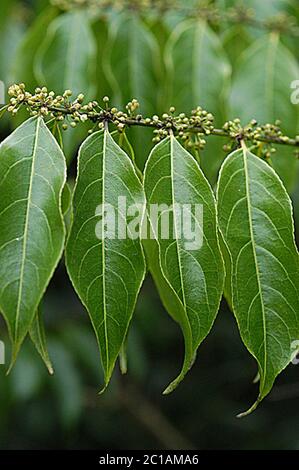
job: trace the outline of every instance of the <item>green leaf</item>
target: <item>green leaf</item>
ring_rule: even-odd
[[[118,138],[118,144],[132,160],[133,164],[135,164],[135,153],[133,148],[125,132],[121,132],[123,133],[119,133]]]
[[[56,121],[55,121],[52,127],[51,131],[53,135],[56,139],[58,143],[62,150],[62,151],[64,150],[63,145],[63,138],[61,129],[59,123]]]
[[[10,135],[0,146],[0,261],[0,310],[5,318],[13,345],[11,366],[15,361],[17,354],[35,316],[39,304],[62,253],[65,232],[60,205],[61,192],[64,185],[66,174],[64,157],[56,141],[41,118],[30,118]]]
[[[34,73],[34,63],[36,54],[45,36],[45,32],[48,26],[57,14],[57,10],[51,6],[43,10],[41,14],[39,14],[22,38],[17,46],[14,60],[13,61],[11,69],[11,79],[10,83],[25,83],[27,90],[33,93],[36,87],[40,85],[37,80]],[[15,129],[17,127],[28,118],[28,112],[24,107],[19,109],[17,114],[12,121]]]
[[[226,142],[227,144],[227,139],[212,135],[208,137],[207,143],[204,149],[199,152],[200,156],[200,165],[203,171],[213,188],[215,187],[220,167],[226,155],[226,154],[223,148]]]
[[[158,84],[159,70],[159,49],[155,37],[147,27],[140,19],[140,15],[133,13],[124,13],[114,17],[109,26],[108,42],[104,59],[103,69],[112,90],[112,102],[117,106],[124,106],[135,97],[140,103],[140,112],[145,115],[152,115],[156,113],[159,99],[159,88]],[[146,129],[130,129],[129,136],[135,150],[138,165],[143,166],[151,148],[152,130]]]
[[[145,262],[140,241],[137,232],[137,239],[128,236],[124,237],[117,231],[114,237],[109,235],[108,213],[101,218],[99,207],[104,204],[108,211],[109,207],[114,209],[116,218],[128,224],[130,218],[122,207],[118,207],[119,196],[126,197],[127,208],[133,204],[139,204],[143,212],[145,208],[145,202],[141,184],[136,174],[131,160],[114,141],[107,130],[96,133],[87,138],[80,149],[78,172],[73,201],[73,222],[66,250],[66,262],[68,271],[75,289],[88,312],[96,334],[101,354],[101,359],[105,377],[105,389],[108,384],[116,361],[127,333],[139,291],[145,275]]]
[[[6,111],[7,111],[8,105],[3,106],[0,110],[0,118],[5,115]]]
[[[237,61],[241,55],[247,48],[250,44],[252,42],[250,36],[242,24],[238,24],[230,27],[226,27],[221,37],[222,39],[223,46],[230,60],[230,63],[234,66],[233,71],[234,73],[234,68]]]
[[[169,95],[168,104],[174,106],[181,112],[188,112],[196,106],[201,106],[211,112],[219,115],[219,120],[223,120],[223,109],[225,106],[231,69],[226,57],[220,40],[207,23],[199,19],[194,20],[193,19],[184,22],[178,25],[170,36],[165,52],[165,58],[168,74],[168,85]],[[212,79],[208,76],[212,72]]]
[[[53,90],[57,93],[61,94],[67,89],[72,90],[74,99],[80,93],[84,93],[87,99],[93,99],[96,91],[96,46],[89,19],[87,13],[83,10],[76,10],[59,16],[51,23],[47,30],[45,37],[38,50],[35,59],[34,71],[38,82],[47,86],[49,90]],[[70,161],[81,139],[87,132],[86,127],[81,125],[74,129],[70,129],[63,134],[64,151],[68,161]]]
[[[226,117],[228,90],[231,69],[221,42],[219,38],[205,21],[198,19],[192,19],[181,23],[173,30],[165,49],[165,59],[167,74],[168,106],[173,105],[180,112],[190,113],[191,110],[199,106],[214,114],[216,118],[215,125],[221,126]],[[206,149],[201,154],[201,166],[213,185],[216,181],[216,177],[224,155],[222,150],[223,142],[220,138],[208,142]]]
[[[181,381],[193,363],[197,349],[210,330],[216,317],[223,290],[224,273],[223,262],[219,246],[216,224],[216,205],[212,190],[194,158],[182,147],[174,137],[170,136],[157,145],[153,150],[146,165],[144,179],[144,185],[147,202],[147,210],[152,229],[156,239],[152,240],[148,239],[143,240],[150,269],[165,307],[168,312],[181,327],[185,341],[185,356],[183,366],[179,375],[168,387],[164,393],[170,393]],[[182,227],[182,212],[172,211],[169,218],[170,230],[168,238],[161,234],[159,230],[155,230],[151,213],[151,204],[165,204],[170,207],[177,203],[182,210],[185,204],[191,205],[188,210],[192,212],[192,222],[195,228],[194,235],[202,237],[202,242],[192,249],[187,244],[188,236],[183,229],[180,237],[178,226]],[[203,224],[197,211],[196,207],[202,207],[203,213]]]
[[[40,46],[35,61],[35,72],[38,82],[44,84],[50,89],[60,94],[67,89],[72,89],[74,96],[83,92],[90,98],[94,95],[95,87],[95,59],[96,49],[95,42],[87,14],[82,10],[65,13],[52,21]]]
[[[243,149],[233,152],[225,161],[221,169],[217,193],[218,205],[219,227],[230,254],[231,266],[232,307],[237,320],[243,342],[257,361],[260,375],[260,386],[258,399],[247,413],[253,411],[261,400],[270,392],[276,377],[290,362],[294,351],[292,342],[299,340],[299,259],[294,240],[294,230],[291,203],[283,184],[273,169],[262,160],[254,155],[243,145]]]
[[[134,98],[140,101],[142,108],[142,112],[146,114],[152,114],[156,111],[157,105],[157,58],[159,49],[154,36],[151,32],[141,20],[139,16],[133,13],[124,13],[113,18],[109,28],[108,46],[106,52],[104,70],[111,85],[113,93],[113,103],[120,106],[125,105]]]
[[[63,189],[61,200],[61,206],[63,215],[66,215],[70,208],[71,204],[72,190],[71,186],[69,182],[66,182],[66,183]]]
[[[37,51],[45,37],[45,33],[50,23],[55,17],[57,13],[56,8],[48,7],[37,17],[24,36],[18,46],[15,59],[12,65],[12,83],[18,83],[22,82],[26,84],[26,88],[30,91],[33,92],[38,85],[43,84],[43,82],[38,83],[34,75],[34,61]]]
[[[273,122],[278,119],[281,120],[284,130],[289,133],[295,133],[298,127],[299,115],[298,106],[292,105],[290,101],[291,90],[290,85],[299,76],[299,67],[296,61],[290,52],[280,43],[279,37],[275,32],[262,37],[253,43],[245,52],[240,59],[233,83],[231,95],[231,117],[239,117],[245,123],[254,117],[261,123]],[[259,73],[255,73],[258,69]]]
[[[31,339],[37,351],[41,357],[47,367],[48,371],[51,375],[54,373],[53,369],[47,348],[45,330],[42,315],[41,307],[39,307],[38,312],[34,319],[29,331]]]
[[[11,14],[7,17],[5,19],[4,25],[0,25],[0,41],[1,45],[0,52],[0,78],[5,84],[7,86],[12,83],[13,79],[11,71],[12,71],[12,67],[16,58],[16,53],[18,46],[22,39],[25,29],[24,18],[17,9],[17,5],[11,12]],[[2,1],[1,3],[1,17],[2,15]]]
[[[111,96],[111,89],[110,84],[107,80],[104,71],[104,62],[105,52],[108,46],[108,23],[107,18],[105,18],[101,15],[96,21],[92,23],[92,27],[96,45],[96,66],[97,88],[97,94],[96,96],[99,102],[99,104],[104,96]]]
[[[290,52],[281,44],[277,34],[273,33],[262,37],[255,42],[243,53],[238,63],[232,86],[230,101],[230,118],[239,117],[245,125],[254,117],[260,124],[273,123],[277,120],[281,121],[283,131],[289,135],[295,135],[298,130],[299,120],[299,107],[291,103],[291,82],[299,78],[299,67],[297,62]],[[295,159],[291,149],[284,149],[278,148],[277,155],[273,155],[273,165],[287,187],[291,191],[295,180],[298,167],[298,163]]]
[[[143,179],[143,174],[138,167],[136,163],[135,154],[134,150],[127,136],[126,132],[121,132],[123,133],[119,134],[118,144],[132,160],[135,170],[141,182]]]

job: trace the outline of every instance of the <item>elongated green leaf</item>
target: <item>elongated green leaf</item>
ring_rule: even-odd
[[[143,179],[143,174],[139,168],[136,163],[135,154],[134,150],[125,132],[124,132],[120,134],[119,133],[118,144],[132,160],[135,170],[141,182]]]
[[[277,119],[281,120],[284,130],[289,133],[295,133],[298,127],[299,114],[298,106],[292,105],[290,98],[291,91],[290,84],[299,76],[299,67],[296,61],[289,51],[281,44],[277,34],[273,33],[261,38],[252,44],[245,52],[242,56],[239,62],[232,88],[231,97],[231,117],[239,116],[241,120],[246,122],[254,116],[260,123],[273,122]],[[258,69],[259,73],[255,73]]]
[[[16,53],[18,46],[22,39],[25,29],[25,24],[23,16],[17,10],[18,6],[12,6],[13,8],[10,15],[5,18],[2,17],[2,1],[1,3],[1,21],[4,21],[4,25],[0,24],[0,41],[1,45],[0,52],[0,79],[5,83],[6,87],[11,84],[13,79],[11,71],[13,65],[16,58]]]
[[[219,121],[223,118],[224,107],[226,100],[228,81],[230,74],[230,67],[219,39],[206,22],[198,19],[185,21],[177,26],[170,37],[165,52],[165,60],[168,72],[168,87],[169,95],[168,104],[173,105],[179,110],[183,112],[188,112],[196,106],[201,106],[218,115],[220,111]]]
[[[33,92],[35,88],[39,85],[34,74],[34,63],[35,55],[41,43],[44,39],[46,31],[50,23],[55,17],[58,11],[52,7],[48,7],[37,17],[20,42],[16,51],[16,56],[13,64],[12,65],[12,83],[20,83],[22,82],[26,84],[27,89]]]
[[[107,18],[103,18],[102,16],[92,23],[92,28],[95,40],[96,46],[96,68],[97,90],[97,98],[100,103],[104,96],[111,96],[111,89],[110,84],[107,80],[104,70],[104,62],[105,52],[108,46],[108,23]]]
[[[61,200],[61,207],[63,215],[65,216],[69,210],[71,205],[72,189],[72,188],[69,182],[66,182],[66,183],[63,189]]]
[[[39,85],[34,73],[34,63],[36,54],[45,36],[45,32],[51,22],[59,12],[54,8],[50,6],[44,9],[41,14],[37,16],[35,20],[26,32],[20,41],[16,49],[15,58],[12,64],[11,71],[11,79],[10,83],[25,83],[28,90],[33,92]],[[28,111],[22,107],[12,121],[13,126],[17,127],[28,118]]]
[[[233,73],[234,71],[234,67],[237,61],[243,52],[247,49],[251,42],[250,36],[247,32],[243,25],[239,24],[238,25],[234,25],[230,27],[226,27],[221,37],[222,39],[223,46],[230,60],[230,62],[233,66]]]
[[[153,35],[149,29],[143,24],[138,15],[131,13],[125,13],[113,18],[109,28],[108,46],[106,51],[105,62],[105,72],[113,91],[113,101],[120,106],[126,104],[134,98],[138,99],[142,106],[142,111],[146,114],[153,114],[157,108],[157,74],[158,46]]]
[[[150,268],[165,307],[171,316],[180,324],[185,340],[185,357],[181,373],[169,386],[164,393],[169,393],[177,386],[191,366],[194,359],[197,348],[210,331],[217,313],[223,289],[224,272],[217,234],[216,223],[216,206],[212,190],[194,158],[172,136],[159,143],[153,150],[145,167],[144,185],[147,202],[147,209],[155,240],[143,240]],[[153,226],[153,218],[150,211],[154,204],[165,205],[160,207],[163,212],[170,210],[168,238]],[[188,212],[193,224],[194,245],[187,244],[191,239],[184,227],[185,214],[184,210]],[[166,208],[179,207],[179,211]],[[202,212],[196,210],[201,207]],[[201,219],[201,212],[203,217],[203,224]]]
[[[60,204],[61,195],[65,180],[65,160],[60,148],[41,118],[30,118],[10,135],[0,146],[0,308],[6,320],[13,345],[12,362],[13,363],[23,340],[28,332],[37,310],[39,304],[60,257],[62,252],[64,241],[64,227]]]
[[[193,19],[181,23],[176,27],[170,37],[165,49],[165,60],[167,72],[167,79],[166,86],[168,94],[168,105],[174,105],[179,112],[188,112],[200,105],[216,116],[215,125],[221,125],[226,118],[228,90],[231,69],[220,40],[207,23],[199,19]],[[216,177],[221,163],[225,155],[222,150],[223,142],[219,139],[210,140],[206,148],[201,154],[201,165],[205,173],[212,184],[216,183]]]
[[[84,11],[77,10],[62,15],[55,19],[48,28],[44,40],[40,46],[35,62],[35,72],[38,82],[44,84],[57,93],[61,93],[67,89],[71,89],[75,95],[84,92],[90,99],[93,95],[95,90],[95,59],[96,49],[95,42],[89,22],[88,17]]]
[[[38,50],[35,59],[34,69],[37,81],[41,84],[46,85],[49,89],[61,94],[68,89],[72,90],[74,97],[83,92],[86,96],[86,99],[94,99],[96,88],[96,46],[90,23],[88,16],[84,10],[76,10],[62,15],[61,15],[53,21],[47,29],[45,37]],[[71,159],[73,152],[86,132],[83,125],[75,129],[70,129],[63,135],[64,151],[68,161]]]
[[[115,363],[125,338],[145,272],[145,263],[138,231],[136,239],[119,232],[116,225],[116,233],[109,231],[110,225],[107,221],[111,212],[101,219],[99,207],[105,204],[104,208],[115,210],[115,217],[127,224],[130,218],[123,207],[118,207],[119,197],[125,197],[127,206],[139,203],[142,212],[145,208],[143,191],[130,159],[118,146],[107,131],[100,131],[88,137],[80,149],[77,181],[74,192],[73,207],[74,211],[72,227],[66,250],[66,261],[69,274],[75,289],[88,312],[98,340],[105,377],[105,386],[108,385]]]
[[[37,351],[41,357],[51,375],[53,374],[53,369],[49,355],[46,342],[46,337],[44,325],[42,315],[41,307],[39,307],[38,312],[31,326],[29,331],[31,339]]]
[[[133,12],[118,15],[114,17],[109,26],[109,33],[107,46],[103,65],[106,76],[112,90],[113,103],[117,106],[124,106],[135,97],[140,103],[140,112],[146,115],[152,115],[157,112],[160,86],[158,88],[159,64],[159,49],[154,36],[144,23],[140,20],[140,16]],[[129,133],[130,140],[132,140],[136,155],[138,165],[143,166],[148,155],[151,147],[152,132],[148,129],[132,129]]]
[[[277,120],[281,121],[283,131],[290,135],[294,135],[298,132],[299,118],[299,107],[291,103],[291,83],[299,77],[299,67],[297,62],[290,52],[281,44],[277,34],[273,33],[262,37],[251,45],[240,58],[233,81],[230,102],[230,118],[239,117],[244,124],[255,118],[260,124],[273,123]],[[288,189],[291,190],[294,184],[298,167],[298,163],[294,157],[291,149],[279,149],[279,153],[273,157],[273,165],[283,180]]]
[[[232,304],[243,342],[257,361],[260,375],[260,387],[258,399],[249,412],[256,408],[257,404],[270,392],[276,377],[291,361],[295,342],[299,337],[299,257],[295,246],[291,204],[286,191],[277,175],[269,165],[248,151],[244,145],[242,150],[235,151],[225,160],[220,173],[218,191],[218,208],[219,224],[222,235],[231,256],[231,272]]]

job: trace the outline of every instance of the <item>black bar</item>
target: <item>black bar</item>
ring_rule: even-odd
[[[209,468],[214,464],[228,464],[232,466],[237,465],[243,466],[244,463],[254,465],[264,463],[268,465],[272,462],[276,464],[286,465],[290,464],[298,466],[298,451],[280,451],[276,450],[272,451],[240,450],[236,451],[216,450],[180,451],[154,450],[136,451],[82,450],[83,451],[73,450],[62,451],[56,450],[32,451],[5,451],[0,451],[0,469],[13,467],[24,468],[42,468],[42,465],[46,465],[55,470],[61,464],[66,464],[75,468],[80,468],[84,469],[109,467],[112,469],[124,469],[147,468],[151,465],[155,466],[160,465],[171,467],[187,467]]]

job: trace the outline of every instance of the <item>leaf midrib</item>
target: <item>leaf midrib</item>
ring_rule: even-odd
[[[105,248],[104,225],[104,218],[102,218],[102,270],[103,274],[102,278],[103,294],[103,299],[104,333],[105,337],[106,357],[106,375],[108,378],[109,362],[109,345],[108,336],[107,317],[106,294],[106,285],[105,268],[106,270],[105,261]],[[102,175],[102,204],[105,204],[105,181],[106,159],[107,137],[107,130],[104,130],[103,141],[103,152]]]
[[[179,269],[180,277],[180,281],[182,288],[183,305],[187,315],[187,310],[185,292],[182,268],[180,256],[180,250],[178,240],[178,235],[176,219],[175,213],[173,219],[174,223],[174,227],[176,243],[177,252]],[[174,138],[171,134],[170,139],[170,149],[171,177],[171,186],[172,198],[172,202],[173,208],[175,203],[174,184],[174,180],[173,159],[173,140]],[[190,323],[188,315],[187,316],[188,321],[190,325]]]
[[[76,46],[77,42],[75,39],[79,38],[76,34],[78,27],[77,23],[79,18],[77,14],[74,14],[74,20],[72,21],[72,25],[70,33],[68,36],[69,38],[67,49],[66,60],[66,65],[65,70],[66,72],[64,78],[64,91],[69,87],[72,91],[73,86],[72,86],[74,74],[71,65],[74,65],[74,56],[77,55],[73,53],[77,50]]]
[[[136,36],[137,26],[137,20],[134,14],[130,19],[131,24],[129,24],[129,29],[128,33],[129,37],[128,44],[129,42],[129,49],[130,53],[128,59],[128,72],[129,84],[131,84],[131,96],[136,96],[137,93],[137,99],[140,99],[138,87],[138,68],[136,60],[137,52],[137,48],[139,47],[138,40]]]
[[[27,245],[28,230],[29,222],[30,207],[32,192],[33,181],[35,170],[35,163],[37,151],[37,146],[39,135],[40,124],[40,120],[38,117],[36,127],[34,144],[33,146],[32,161],[29,186],[27,199],[27,203],[25,219],[24,235],[22,247],[22,257],[20,275],[20,281],[19,286],[17,306],[15,324],[15,341],[17,341],[18,326],[19,322],[20,310],[23,288],[23,282],[25,263],[26,259]]]
[[[265,63],[266,70],[265,83],[265,91],[266,103],[267,103],[270,116],[269,119],[271,121],[275,119],[274,100],[274,95],[273,97],[274,89],[274,72],[275,56],[277,49],[279,38],[278,33],[271,33],[269,37],[269,41],[267,53],[267,59]]]
[[[201,59],[203,44],[203,40],[206,27],[206,23],[204,21],[198,20],[195,26],[194,36],[193,53],[193,64],[196,64],[193,66],[192,73],[193,77],[192,82],[192,95],[196,102],[200,102],[202,100],[201,89],[201,83],[196,72],[197,70],[201,68]]]
[[[264,348],[264,368],[263,373],[261,379],[261,383],[264,387],[264,381],[266,376],[267,368],[267,346],[266,323],[266,317],[265,313],[263,296],[260,277],[260,271],[256,253],[256,246],[254,233],[252,219],[252,214],[250,193],[249,180],[248,168],[247,157],[247,149],[243,141],[242,144],[242,148],[244,167],[245,180],[246,190],[246,196],[248,212],[249,226],[252,248],[256,273],[260,299],[261,301],[262,316],[263,324]],[[261,392],[263,387],[260,387]]]

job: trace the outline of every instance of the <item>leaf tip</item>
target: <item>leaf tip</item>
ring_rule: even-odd
[[[247,411],[239,413],[236,417],[238,418],[242,418],[248,416],[253,412],[255,411],[259,404],[261,400],[261,399],[259,396],[258,399],[256,401]]]
[[[104,394],[104,393],[106,390],[108,386],[109,382],[106,382],[102,388],[98,393],[98,395],[100,395]]]
[[[191,368],[195,361],[196,357],[196,353],[194,353],[191,358],[185,357],[185,359],[183,367],[180,373],[168,386],[162,393],[163,395],[167,395],[173,392],[183,380],[185,377],[187,373]]]
[[[106,373],[104,375],[104,384],[103,386],[98,393],[98,395],[102,395],[106,390],[107,389],[110,382],[111,377],[112,373],[112,371],[106,371]]]
[[[178,386],[179,384],[183,379],[185,374],[179,376],[173,381],[169,384],[163,392],[162,394],[164,395],[168,395],[174,391]]]
[[[20,345],[16,343],[13,343],[12,350],[11,358],[10,363],[8,369],[6,373],[6,376],[8,376],[11,372],[16,362],[18,354],[20,349]]]
[[[43,350],[39,351],[40,356],[50,376],[54,375],[54,371],[53,366],[51,361],[47,350]]]

